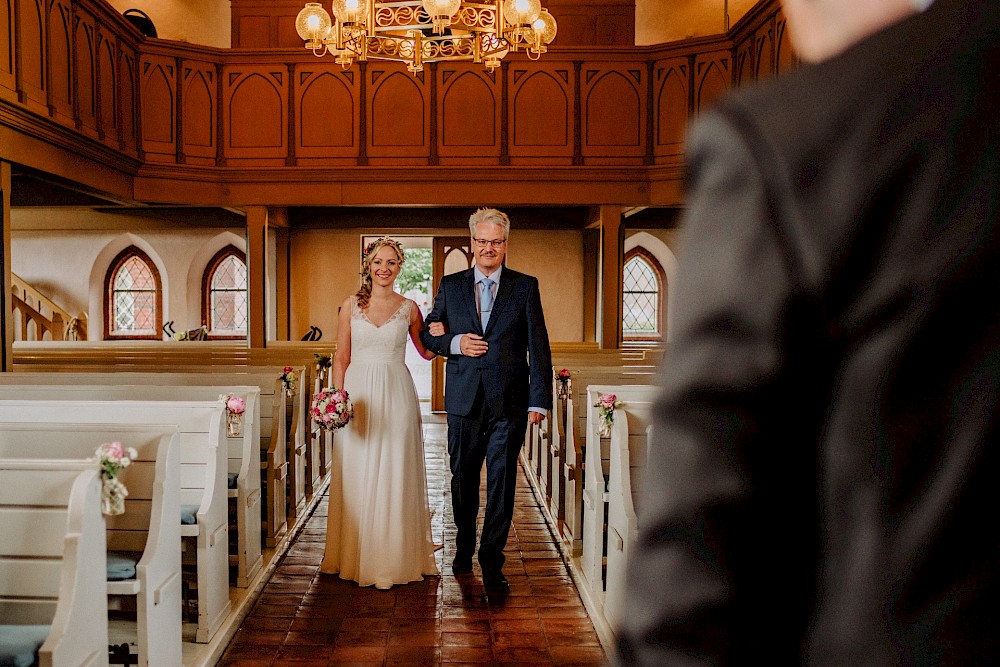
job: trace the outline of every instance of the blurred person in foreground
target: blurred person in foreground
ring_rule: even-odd
[[[628,608],[619,632],[618,661],[655,665],[749,664],[866,666],[1000,664],[1000,524],[989,517],[1000,504],[1000,298],[1000,17],[1000,1],[991,0],[782,0],[791,38],[805,64],[781,79],[729,96],[700,119],[689,146],[690,179],[675,317],[654,423],[640,509],[640,532],[628,578]]]

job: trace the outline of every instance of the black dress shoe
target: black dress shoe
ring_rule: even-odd
[[[508,581],[500,569],[491,569],[483,569],[483,582],[484,586],[489,592],[505,594],[510,593],[510,586]]]
[[[453,575],[462,575],[471,573],[473,568],[471,556],[469,557],[456,556],[453,561],[452,568]]]

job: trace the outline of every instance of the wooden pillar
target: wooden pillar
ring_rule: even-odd
[[[266,348],[267,329],[266,306],[267,283],[268,209],[262,206],[247,206],[246,211],[247,235],[247,259],[249,303],[247,343],[250,348]]]
[[[582,242],[583,246],[583,335],[582,340],[586,342],[596,342],[599,338],[600,323],[598,317],[599,290],[600,230],[587,228],[583,230]]]
[[[269,209],[269,226],[275,231],[275,285],[276,303],[275,314],[276,322],[275,331],[277,340],[291,340],[290,315],[291,291],[290,256],[290,230],[288,209],[283,207]]]
[[[623,273],[623,255],[624,233],[620,206],[599,206],[594,212],[600,227],[601,236],[600,240],[601,250],[600,261],[601,281],[600,300],[601,308],[600,343],[601,349],[615,349],[621,346],[622,316],[622,304],[621,289]]]
[[[11,298],[11,198],[12,176],[11,164],[0,160],[0,221],[3,237],[0,253],[0,268],[3,283],[0,295],[0,349],[0,370],[5,372],[12,371],[12,364],[13,320]]]

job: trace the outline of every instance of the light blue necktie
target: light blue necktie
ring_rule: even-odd
[[[482,328],[484,332],[489,320],[494,300],[492,289],[494,282],[491,278],[486,278],[480,282],[480,314]]]

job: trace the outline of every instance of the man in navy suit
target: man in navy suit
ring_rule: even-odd
[[[495,209],[479,209],[469,219],[475,260],[473,268],[443,277],[421,338],[428,349],[447,357],[445,406],[448,414],[448,447],[452,475],[451,488],[457,540],[453,569],[454,574],[470,574],[476,542],[476,525],[480,494],[480,476],[484,460],[487,466],[487,505],[478,556],[486,589],[503,593],[510,589],[502,570],[505,558],[503,553],[512,521],[518,458],[528,423],[537,424],[551,407],[551,353],[536,279],[503,266],[510,225],[509,216]],[[440,322],[443,329],[431,325]]]

